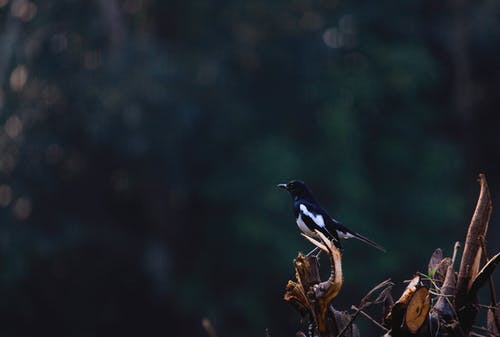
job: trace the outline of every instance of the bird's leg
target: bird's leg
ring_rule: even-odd
[[[319,252],[316,256],[315,254],[315,257],[318,257],[321,252],[321,250],[317,247],[314,248],[314,249],[309,252],[306,256],[307,257],[308,257],[314,253],[315,251],[319,250]]]

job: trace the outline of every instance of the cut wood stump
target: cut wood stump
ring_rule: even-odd
[[[293,260],[296,272],[296,281],[288,281],[285,294],[284,299],[295,307],[301,315],[309,320],[313,327],[316,335],[322,337],[335,336],[344,325],[345,327],[345,322],[350,320],[350,315],[334,310],[331,304],[334,299],[338,294],[342,286],[343,280],[341,257],[341,253],[330,240],[327,239],[320,231],[316,232],[320,241],[318,241],[310,237],[305,237],[322,250],[327,253],[330,259],[331,271],[330,276],[327,280],[322,282],[319,275],[318,260],[314,257],[307,257],[299,253],[297,258]],[[345,334],[345,336],[358,336],[356,327],[352,327],[350,332]]]

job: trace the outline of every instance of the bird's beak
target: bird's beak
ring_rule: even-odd
[[[287,184],[278,184],[277,187],[280,188],[287,190],[288,190],[288,188]]]

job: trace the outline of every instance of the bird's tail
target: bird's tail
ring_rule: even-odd
[[[350,232],[349,235],[350,233],[352,237],[357,239],[373,247],[382,251],[382,252],[386,252],[386,249],[380,245],[373,241],[355,232]]]

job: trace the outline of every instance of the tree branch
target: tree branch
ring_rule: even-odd
[[[492,211],[492,204],[486,179],[483,173],[479,177],[480,189],[480,193],[474,214],[470,223],[464,247],[464,250],[458,275],[455,303],[458,314],[462,327],[466,333],[471,329],[473,321],[477,313],[477,308],[473,305],[476,299],[469,296],[469,290],[472,286],[472,282],[478,273],[481,256],[481,245],[480,238],[486,235],[487,230]]]

